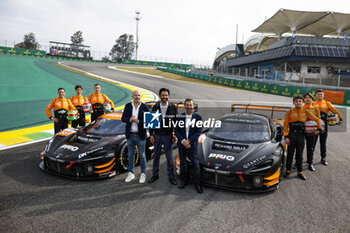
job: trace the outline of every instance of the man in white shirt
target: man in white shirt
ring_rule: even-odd
[[[196,122],[202,120],[201,116],[194,112],[194,103],[192,99],[186,99],[184,104],[185,106],[186,112],[181,115],[177,120],[177,126],[175,130],[175,134],[178,139],[178,148],[180,159],[180,167],[181,179],[182,181],[179,187],[181,189],[185,187],[188,182],[187,165],[186,156],[191,160],[194,171],[194,175],[195,187],[198,193],[204,193],[200,184],[200,170],[199,163],[197,155],[198,147],[198,138],[203,130],[197,126]]]
[[[175,135],[173,135],[174,131],[173,123],[172,125],[170,121],[174,121],[177,114],[177,109],[175,105],[171,104],[168,100],[170,94],[170,90],[166,88],[162,88],[159,90],[159,94],[161,101],[158,102],[153,106],[152,111],[155,112],[160,111],[162,115],[161,122],[163,123],[160,129],[156,129],[150,130],[150,140],[154,145],[153,173],[152,177],[149,179],[148,183],[152,183],[159,179],[159,162],[161,153],[163,148],[165,153],[167,162],[168,177],[169,181],[172,185],[177,185],[174,174],[173,148],[172,146],[177,140]],[[164,125],[169,127],[163,127]]]
[[[137,146],[140,159],[141,169],[141,173],[139,183],[145,183],[146,179],[146,158],[145,153],[146,135],[146,131],[143,127],[143,118],[144,112],[149,110],[147,105],[141,102],[141,98],[142,96],[140,91],[134,90],[132,95],[133,101],[125,105],[124,111],[122,117],[122,121],[126,123],[125,134],[127,139],[128,151],[128,174],[124,182],[130,182],[135,178],[134,173],[135,150],[135,146]]]

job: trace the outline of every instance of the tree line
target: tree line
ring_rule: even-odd
[[[134,35],[124,33],[117,38],[114,44],[109,53],[109,56],[102,57],[102,61],[113,61],[120,62],[124,60],[131,59],[135,51],[136,44],[134,41]],[[24,35],[23,42],[19,43],[14,47],[21,48],[31,50],[37,50],[42,46],[38,42],[33,31]],[[71,37],[71,41],[72,43],[71,45],[73,52],[76,47],[77,48],[82,45],[84,41],[82,31],[76,31]]]

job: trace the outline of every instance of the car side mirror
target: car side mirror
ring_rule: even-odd
[[[283,127],[279,124],[278,123],[275,127],[275,140],[278,142],[282,140],[283,136]]]

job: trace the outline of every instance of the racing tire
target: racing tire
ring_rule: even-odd
[[[280,175],[279,179],[281,182],[281,180],[285,173],[286,167],[286,151],[284,151],[281,161],[280,170]]]
[[[118,155],[118,166],[121,171],[128,171],[128,146],[126,142],[122,147],[119,154]],[[137,164],[138,166],[140,162],[139,155],[137,148],[136,146],[135,167]]]
[[[147,139],[146,142],[145,148],[145,152],[146,160],[149,160],[154,158],[154,147],[152,143],[151,143],[149,139]]]

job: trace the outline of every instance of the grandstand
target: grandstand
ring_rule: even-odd
[[[73,44],[66,43],[53,41],[49,41],[50,45],[50,50],[49,55],[54,56],[64,57],[71,58],[80,58],[88,60],[91,60],[92,58],[90,54],[90,46]]]
[[[249,38],[244,46],[244,53],[241,55],[231,56],[226,56],[226,62],[222,64],[223,57],[221,56],[219,61],[216,56],[214,63],[214,68],[218,70],[222,69],[229,73],[236,75],[247,76],[266,79],[271,79],[287,81],[296,81],[303,82],[307,79],[335,79],[341,74],[342,79],[350,79],[350,43],[347,39],[347,35],[350,31],[350,14],[345,14],[334,12],[319,12],[297,11],[280,9],[277,13],[267,20],[252,32],[260,33]]]

